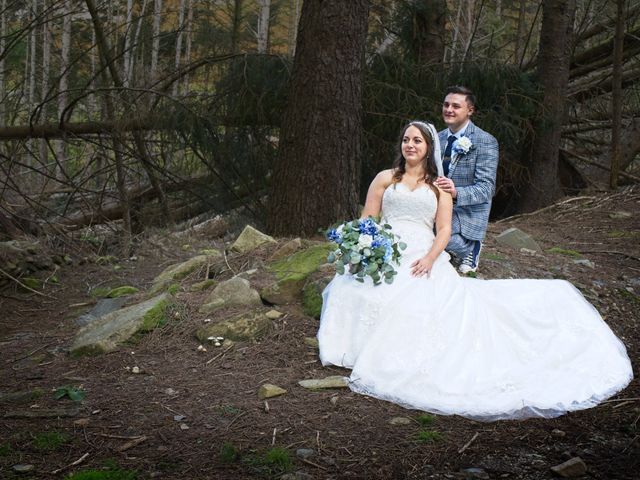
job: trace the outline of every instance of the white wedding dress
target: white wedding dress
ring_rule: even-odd
[[[434,238],[433,227],[437,203],[434,192],[426,186],[412,191],[403,184],[388,187],[383,195],[382,218],[408,246],[403,252],[397,276],[392,284],[373,285],[369,277],[363,285],[348,275],[337,275],[326,288],[318,337],[322,363],[351,368],[350,389],[408,407],[440,414],[455,414],[482,420],[557,416],[569,411],[588,408],[622,390],[633,378],[631,365],[624,346],[575,287],[563,280],[484,280],[460,277],[450,264],[448,254],[442,253],[434,265],[430,277],[417,278],[410,275],[410,264],[427,252]]]

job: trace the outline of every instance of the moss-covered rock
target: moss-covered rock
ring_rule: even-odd
[[[131,286],[121,286],[113,289],[108,292],[106,296],[109,298],[116,298],[120,297],[134,294],[140,291],[138,288]]]
[[[205,268],[218,257],[222,256],[220,252],[213,250],[208,254],[195,256],[184,262],[172,265],[168,267],[154,279],[150,292],[152,295],[163,290],[169,285],[175,281],[179,281],[185,278],[190,274],[197,270]]]
[[[276,244],[276,240],[269,236],[261,232],[249,225],[247,225],[238,237],[235,242],[231,245],[230,250],[241,254],[244,254],[254,250],[260,246],[267,243]]]
[[[206,279],[206,280],[198,282],[195,283],[190,286],[190,291],[193,292],[197,292],[207,290],[217,285],[218,281],[211,279]]]
[[[302,240],[299,238],[295,238],[288,241],[279,247],[277,249],[270,257],[271,260],[277,260],[289,256],[293,254],[297,251],[302,248]]]
[[[169,298],[165,293],[138,304],[122,308],[107,314],[95,320],[79,330],[70,351],[73,355],[96,354],[115,350],[119,345],[128,340],[137,333],[151,330],[166,321],[166,310],[169,304]]]
[[[197,331],[196,336],[202,343],[207,342],[209,337],[221,337],[236,341],[246,341],[255,340],[263,337],[272,327],[272,321],[265,316],[266,310],[264,308],[243,313],[231,319],[212,324],[208,324]]]
[[[34,290],[40,288],[42,284],[42,282],[36,278],[30,277],[25,277],[20,280],[22,284],[23,284],[27,287]]]
[[[232,306],[244,305],[249,306],[261,306],[262,304],[260,296],[257,291],[251,288],[248,280],[238,277],[234,277],[217,285],[213,291],[204,302],[200,309],[201,313],[209,314],[220,308]]]
[[[263,289],[260,293],[261,297],[268,302],[274,304],[283,304],[292,303],[300,300],[305,283],[308,276],[317,270],[320,265],[326,263],[326,258],[332,246],[328,243],[324,243],[314,245],[304,250],[298,252],[283,259],[273,262],[268,265],[267,269],[274,274],[275,279],[273,283]]]
[[[302,299],[303,311],[308,315],[318,319],[320,318],[323,303],[322,292],[315,283],[308,283],[304,288],[302,294]]]

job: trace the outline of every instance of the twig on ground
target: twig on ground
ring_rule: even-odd
[[[228,431],[231,426],[234,423],[242,416],[246,414],[246,412],[241,412],[233,418],[231,422],[227,425],[226,430]]]
[[[50,298],[56,298],[54,297],[37,291],[29,287],[16,278],[11,275],[2,269],[0,267],[0,273],[1,273],[24,288],[38,295],[43,296]]]
[[[612,403],[619,402],[638,401],[640,400],[640,397],[633,397],[631,398],[609,399],[602,402],[602,404]]]
[[[236,273],[231,267],[228,261],[227,254],[226,256],[226,251],[224,248],[222,251],[224,258],[226,264],[230,271],[235,275],[236,275]]]
[[[306,459],[299,459],[303,462],[313,466],[322,470],[326,471],[328,470],[327,468],[315,463],[310,461]]]
[[[147,440],[148,437],[144,436],[140,437],[132,440],[117,448],[116,451],[121,452],[123,452],[140,444]]]
[[[621,255],[626,257],[640,262],[640,257],[636,257],[627,253],[623,252],[615,251],[607,250],[609,251],[603,250],[590,250],[586,251],[582,251],[581,253],[595,253],[604,254]]]
[[[78,459],[71,463],[65,466],[55,470],[50,473],[52,474],[58,474],[71,467],[76,466],[84,461],[89,455],[88,451],[87,453],[86,453]]]
[[[232,348],[234,347],[230,346],[225,349],[225,350],[221,352],[217,355],[213,357],[205,363],[205,365],[209,365],[210,363],[223,356]]]
[[[538,214],[558,206],[580,200],[589,199],[594,199],[597,197],[591,196],[581,196],[577,197],[572,197],[568,199],[564,200],[531,212],[515,215],[498,220],[493,223],[498,224],[507,221],[513,220]]]
[[[460,454],[464,452],[478,437],[480,433],[476,432],[469,441],[465,444],[458,450],[458,454]]]
[[[12,360],[8,360],[7,363],[14,363],[18,361],[29,357],[39,351],[53,345],[50,343],[39,347],[25,355],[19,357]]]

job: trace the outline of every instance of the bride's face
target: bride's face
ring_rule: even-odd
[[[402,141],[402,154],[408,164],[417,165],[422,162],[427,153],[428,145],[420,130],[411,124],[405,131]]]

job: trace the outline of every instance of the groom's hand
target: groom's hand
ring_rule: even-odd
[[[452,199],[457,197],[457,193],[454,182],[450,179],[446,177],[440,176],[435,181],[435,185],[442,190],[452,195]]]

